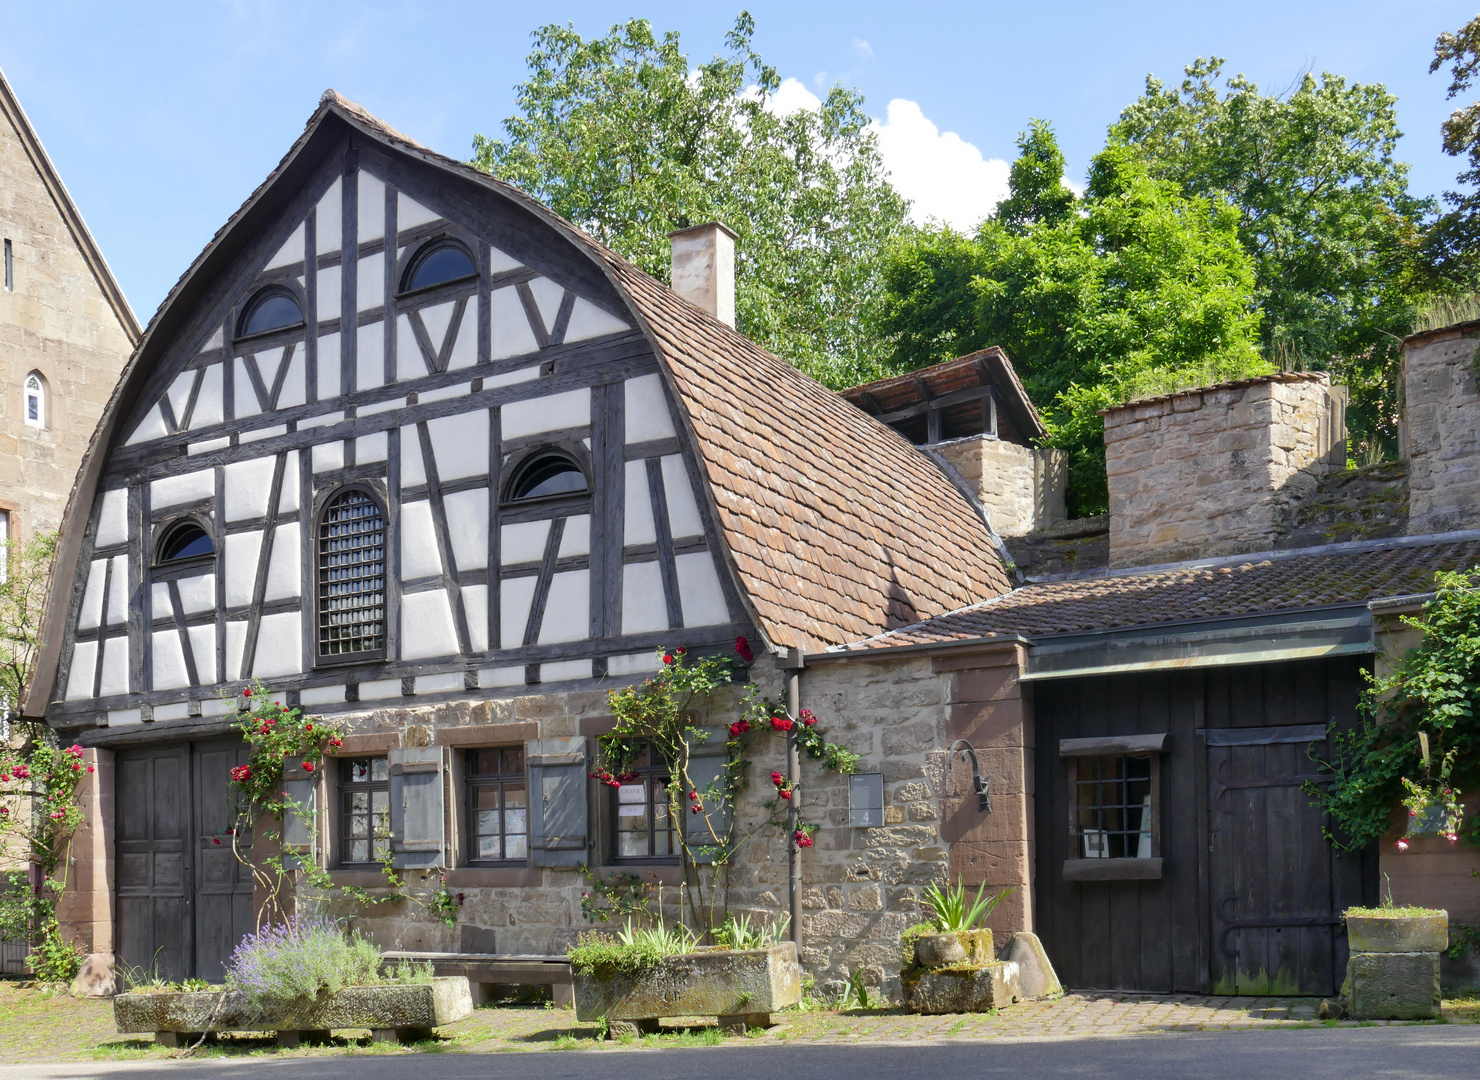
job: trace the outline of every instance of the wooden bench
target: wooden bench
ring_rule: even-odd
[[[564,956],[408,951],[388,951],[383,954],[384,960],[390,963],[406,960],[416,963],[431,963],[436,976],[463,976],[468,979],[475,1007],[484,1004],[494,996],[496,986],[516,986],[545,985],[551,987],[554,1002],[559,1006],[573,1003],[573,982],[569,962]]]

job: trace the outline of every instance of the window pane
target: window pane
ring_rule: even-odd
[[[494,860],[502,858],[499,838],[496,834],[491,836],[480,836],[478,840],[477,857],[481,859],[490,859]]]
[[[524,771],[524,749],[520,747],[510,747],[502,749],[502,772],[507,775],[522,775]]]
[[[475,806],[481,810],[497,810],[499,806],[499,788],[495,785],[483,785],[475,789]]]
[[[370,778],[370,759],[357,759],[349,762],[349,780],[356,783],[367,782]]]
[[[354,840],[348,846],[347,862],[365,862],[369,861],[369,845],[367,840]]]
[[[1081,858],[1151,858],[1151,758],[1125,755],[1106,756],[1078,759],[1075,812],[1076,827],[1080,835]]]
[[[371,779],[374,781],[384,781],[388,780],[388,759],[384,758],[371,759]]]
[[[245,326],[242,330],[242,335],[252,335],[272,330],[296,325],[303,322],[302,314],[296,301],[290,296],[284,293],[275,293],[262,300],[252,309]]]
[[[646,832],[637,833],[629,832],[620,832],[618,838],[618,853],[620,857],[628,858],[633,857],[642,857],[647,855]]]
[[[527,832],[526,811],[522,809],[506,810],[504,817],[504,829],[507,834],[523,833]]]
[[[361,791],[348,793],[348,807],[351,812],[361,814],[367,813],[369,809],[369,793]]]
[[[506,839],[506,850],[505,857],[509,859],[527,859],[527,838],[523,835],[508,835]]]
[[[475,832],[480,835],[496,835],[498,831],[498,824],[499,818],[497,809],[481,809],[477,811]]]
[[[525,790],[522,784],[506,784],[503,788],[504,804],[506,808],[518,807],[522,808],[527,805],[526,800]]]
[[[460,247],[447,245],[437,248],[423,258],[412,273],[408,290],[417,290],[475,275],[476,271],[469,257]]]
[[[473,755],[472,772],[477,775],[491,775],[499,772],[500,751],[496,750],[479,750]]]

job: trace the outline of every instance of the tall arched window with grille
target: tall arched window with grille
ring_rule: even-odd
[[[385,533],[385,516],[373,492],[358,486],[337,491],[325,504],[319,521],[318,540],[318,655],[320,662],[342,662],[383,656],[385,651]]]

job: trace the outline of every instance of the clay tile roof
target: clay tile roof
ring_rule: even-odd
[[[1428,536],[1332,545],[1324,548],[1268,553],[1031,584],[1006,595],[848,646],[849,650],[946,643],[1000,634],[1034,636],[1092,632],[1231,616],[1266,614],[1372,601],[1430,592],[1436,571],[1468,569],[1480,564],[1480,530]]]

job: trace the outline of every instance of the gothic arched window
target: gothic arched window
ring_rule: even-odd
[[[46,428],[46,387],[43,379],[38,372],[33,371],[27,375],[24,384],[23,418],[26,425],[40,428]]]

